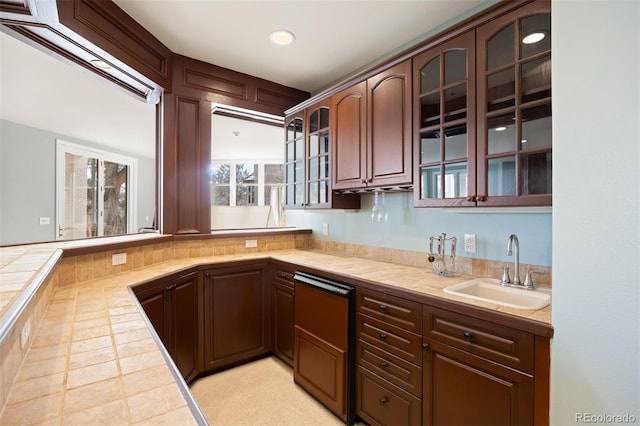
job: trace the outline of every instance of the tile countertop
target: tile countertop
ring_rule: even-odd
[[[192,266],[252,259],[273,259],[407,290],[415,293],[438,297],[494,310],[543,323],[550,328],[550,307],[535,311],[523,311],[465,299],[443,293],[445,287],[473,278],[469,276],[437,277],[429,269],[305,250],[288,250],[250,254],[215,256],[174,260],[132,271],[56,289],[40,327],[35,332],[32,343],[10,391],[0,418],[0,424],[32,424],[39,423],[62,424],[93,423],[128,424],[199,424],[206,423],[186,386],[166,352],[158,343],[130,290],[130,286]]]

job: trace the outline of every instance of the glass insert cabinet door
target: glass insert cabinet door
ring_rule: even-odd
[[[468,32],[421,54],[414,59],[414,90],[417,96],[414,112],[415,131],[419,141],[415,146],[414,156],[417,163],[417,180],[414,191],[414,205],[419,206],[474,206],[475,184],[475,38],[473,32]]]
[[[304,171],[305,155],[305,148],[304,121],[303,117],[296,116],[291,118],[286,124],[285,141],[285,204],[290,207],[297,206],[304,206],[305,200],[305,175]]]
[[[479,28],[477,32],[478,122],[478,196],[487,205],[551,205],[552,172],[551,93],[551,15],[546,2],[536,2],[510,15],[506,15]]]
[[[329,202],[330,178],[329,155],[329,108],[322,106],[311,110],[308,114],[307,159],[307,168],[308,172],[307,183],[307,198],[309,206],[326,204]]]

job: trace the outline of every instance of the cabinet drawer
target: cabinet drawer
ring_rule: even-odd
[[[356,382],[357,389],[356,408],[357,414],[368,423],[372,425],[420,425],[422,408],[420,399],[369,372],[362,367],[358,367]]]
[[[422,368],[404,360],[388,352],[382,350],[372,345],[361,340],[358,340],[357,345],[356,362],[361,366],[382,377],[392,383],[420,398],[422,397]]]
[[[356,336],[360,339],[397,356],[418,366],[422,366],[421,343],[421,336],[415,334],[379,320],[358,313],[356,316]]]
[[[532,334],[460,314],[433,308],[424,307],[424,335],[428,339],[444,343],[500,363],[529,373],[533,373],[534,339]]]
[[[292,287],[294,286],[294,282],[293,278],[294,274],[294,271],[284,269],[280,268],[275,268],[273,272],[273,277],[275,281],[285,284],[289,285]]]
[[[368,290],[356,290],[356,311],[384,321],[401,328],[418,334],[422,334],[422,305],[418,303]]]

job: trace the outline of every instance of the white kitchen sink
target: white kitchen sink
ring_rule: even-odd
[[[499,279],[483,278],[479,278],[448,287],[444,289],[445,293],[496,304],[507,307],[518,309],[525,309],[534,310],[541,309],[549,305],[551,297],[550,290],[539,288],[532,290],[501,286]]]

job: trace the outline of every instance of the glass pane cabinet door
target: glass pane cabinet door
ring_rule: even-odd
[[[290,207],[297,206],[303,206],[305,202],[304,197],[304,187],[305,177],[304,168],[305,154],[304,147],[305,143],[304,132],[304,119],[297,117],[291,119],[286,126],[285,139],[285,205]]]
[[[307,137],[307,156],[306,158],[308,171],[307,182],[308,205],[317,207],[329,203],[329,181],[330,177],[329,162],[329,108],[321,106],[317,108],[311,108],[308,114],[308,119],[309,127]]]
[[[418,182],[414,190],[415,206],[438,206],[473,205],[472,199],[467,200],[474,192],[469,189],[474,187],[475,131],[475,39],[472,31],[423,53],[414,59],[414,82],[416,93],[415,119],[419,142],[416,153]]]
[[[477,32],[479,122],[478,127],[478,200],[486,205],[551,205],[552,140],[551,133],[551,13],[537,2],[479,28]]]

